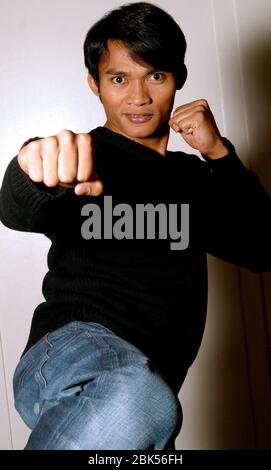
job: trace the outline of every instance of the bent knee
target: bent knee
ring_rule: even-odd
[[[162,431],[164,435],[169,437],[177,434],[181,428],[182,420],[182,411],[180,403],[177,397],[169,386],[159,374],[146,365],[144,366],[136,366],[126,379],[125,383],[119,389],[119,395],[114,397],[113,403],[117,404],[118,408],[115,414],[125,434],[129,433],[131,441],[135,441],[137,437],[141,436],[145,441],[150,441]]]
[[[148,421],[154,429],[160,429],[161,425],[170,434],[175,432],[177,428],[180,428],[182,421],[182,411],[180,403],[177,397],[170,387],[158,373],[149,370],[142,376],[140,384],[142,395],[139,390],[139,395],[141,395],[141,408],[144,414],[149,418]]]

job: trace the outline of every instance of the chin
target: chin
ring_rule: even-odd
[[[122,126],[122,131],[127,135],[131,137],[138,138],[147,138],[151,137],[155,134],[161,129],[161,125],[159,126],[155,125],[152,123],[147,123],[143,124],[132,124],[128,126]]]
[[[127,130],[126,133],[129,136],[135,138],[148,138],[152,136],[153,134],[153,132],[148,132],[143,130],[143,129],[141,130]]]

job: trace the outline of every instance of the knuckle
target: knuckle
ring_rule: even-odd
[[[200,103],[204,108],[207,108],[208,107],[208,103],[206,99],[202,99],[201,98]]]
[[[22,149],[18,154],[18,161],[21,165],[21,163],[23,164],[27,162],[27,154],[25,152],[25,148],[22,152]]]
[[[206,112],[206,108],[202,105],[198,105],[195,111],[198,113],[202,113],[202,114]]]
[[[42,144],[42,146],[46,149],[53,149],[57,147],[58,141],[57,143],[57,138],[54,136],[49,136],[51,137],[44,138]]]
[[[77,134],[76,139],[77,137],[78,142],[84,144],[89,144],[91,142],[91,138],[89,134],[85,133],[79,133],[81,134]]]
[[[29,143],[30,144],[27,144],[25,148],[27,147],[30,152],[34,154],[37,153],[39,153],[41,145],[41,142],[45,139],[41,139],[41,140],[34,141]]]
[[[57,137],[61,138],[61,139],[69,141],[73,140],[74,136],[74,133],[72,131],[65,129],[61,130],[57,135]]]

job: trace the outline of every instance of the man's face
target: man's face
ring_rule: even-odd
[[[135,62],[130,56],[127,48],[119,42],[110,40],[108,42],[108,53],[101,60],[99,66],[99,71],[100,83],[99,90],[93,79],[89,75],[89,83],[95,94],[100,95],[105,111],[107,119],[106,126],[116,132],[140,142],[156,135],[170,132],[167,124],[171,114],[176,90],[176,79],[172,73],[153,69],[153,67]]]

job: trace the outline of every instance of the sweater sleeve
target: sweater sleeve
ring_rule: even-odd
[[[222,158],[213,160],[205,156],[209,168],[206,192],[208,198],[203,198],[206,207],[202,207],[202,213],[206,219],[202,221],[205,236],[207,252],[226,261],[236,264],[253,272],[263,272],[271,270],[271,199],[255,174],[245,167],[237,155],[233,145],[225,139],[230,153]]]
[[[12,229],[20,231],[43,233],[54,231],[61,222],[61,217],[58,217],[62,214],[61,205],[62,200],[66,198],[68,194],[73,193],[72,189],[59,186],[51,188],[47,187],[42,183],[36,183],[30,180],[27,174],[25,174],[18,163],[16,155],[10,162],[5,172],[0,193],[0,219],[5,226]],[[40,137],[35,137],[24,143],[23,146],[30,142]]]

